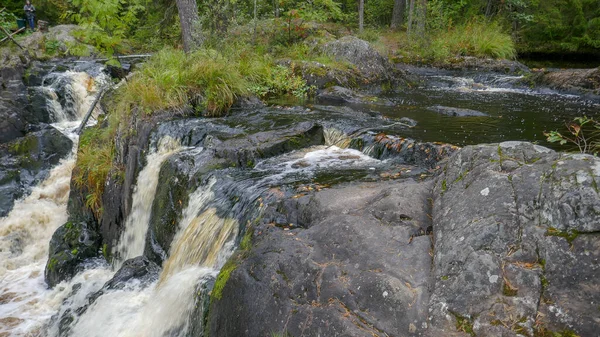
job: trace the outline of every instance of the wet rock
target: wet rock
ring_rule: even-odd
[[[49,247],[49,256],[45,271],[45,279],[50,289],[60,282],[71,279],[75,274],[83,269],[83,264],[87,259],[97,257],[102,254],[99,252],[101,248],[101,239],[97,232],[86,223],[76,223],[68,222],[57,229],[53,235]]]
[[[7,215],[15,201],[25,194],[35,185],[45,179],[50,169],[62,159],[71,153],[72,141],[57,130],[49,126],[39,131],[29,133],[27,136],[19,138],[8,143],[0,145],[0,217]]]
[[[443,172],[437,180],[434,190],[435,200],[433,211],[434,248],[433,291],[430,302],[431,336],[437,336],[446,331],[469,330],[478,336],[525,334],[532,335],[555,331],[571,331],[582,336],[593,335],[600,327],[596,312],[591,310],[600,300],[600,292],[593,283],[600,273],[598,262],[600,258],[600,240],[597,216],[600,206],[596,182],[600,177],[600,160],[592,156],[560,154],[540,146],[518,142],[507,142],[495,145],[469,146],[456,153],[443,166]]]
[[[531,79],[538,84],[556,89],[575,92],[591,93],[596,95],[600,95],[600,67],[593,69],[571,69],[551,71],[542,72],[540,71],[534,74]]]
[[[375,96],[371,96],[346,88],[337,86],[333,86],[319,91],[316,97],[317,101],[321,103],[331,103],[338,104],[349,103],[368,104],[385,105],[390,106],[394,105],[392,102],[386,99]]]
[[[388,59],[379,54],[368,42],[352,36],[346,36],[338,40],[327,43],[321,47],[321,51],[330,55],[339,61],[343,61],[348,62],[356,67],[363,77],[364,82],[358,84],[372,84],[390,81],[393,79],[393,68]]]
[[[149,285],[158,279],[160,272],[160,267],[155,263],[143,256],[139,256],[125,261],[121,267],[113,277],[97,292],[90,296],[89,304],[91,304],[99,297],[108,291],[113,290],[118,290],[123,289],[130,285],[133,280],[136,287],[140,286],[144,287]]]
[[[296,149],[307,147],[313,145],[319,145],[324,143],[323,129],[322,126],[309,122],[303,122],[288,128],[255,133],[242,138],[229,139],[215,144],[205,144],[206,148],[215,152],[217,158],[225,159],[235,166],[244,167],[252,167],[257,159],[270,157]]]
[[[464,56],[440,63],[433,63],[434,67],[451,70],[471,70],[489,72],[495,72],[507,74],[522,74],[529,73],[529,68],[520,62],[516,61],[501,59],[480,58],[468,56]]]
[[[353,138],[350,144],[351,148],[357,149],[374,158],[382,160],[389,159],[394,159],[403,164],[410,164],[426,170],[433,169],[437,166],[439,161],[459,150],[459,148],[450,144],[436,143],[421,143],[409,138],[398,137],[384,133],[373,134],[371,133],[366,133]],[[406,121],[401,120],[400,123],[406,123]]]
[[[286,333],[296,336],[307,335],[347,336],[378,335],[420,335],[427,325],[428,281],[431,259],[428,253],[432,244],[428,235],[413,237],[413,233],[430,226],[428,197],[431,183],[415,183],[409,179],[402,182],[363,184],[320,191],[316,193],[302,207],[307,215],[305,229],[286,230],[264,223],[254,229],[253,243],[242,256],[234,260],[237,265],[231,273],[218,298],[212,298],[208,319],[211,336],[261,336],[273,333]]]
[[[477,117],[490,116],[479,111],[463,108],[459,108],[451,107],[436,105],[427,109],[444,115],[456,117]]]

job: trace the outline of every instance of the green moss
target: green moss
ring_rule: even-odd
[[[447,190],[447,183],[445,179],[442,182],[441,189],[442,187],[442,194],[446,192]]]
[[[78,251],[77,247],[76,249],[75,247],[71,252],[72,255],[77,255]]]
[[[537,328],[536,328],[534,332],[534,337],[581,337],[573,331],[567,329],[559,331],[552,331],[542,326]]]
[[[48,270],[53,271],[58,263],[58,261],[55,257],[51,257],[53,258],[50,258],[47,268]]]
[[[567,240],[567,241],[571,246],[573,242],[579,235],[579,232],[575,230],[561,231],[558,230],[552,227],[551,227],[549,228],[548,228],[545,234],[547,236],[552,236],[561,237]]]
[[[19,139],[9,146],[9,152],[14,155],[27,155],[32,153],[38,148],[39,144],[38,138],[33,135],[29,135]]]
[[[230,277],[232,272],[238,267],[236,262],[237,256],[232,256],[225,264],[218,274],[215,284],[211,293],[211,302],[213,299],[220,300],[222,297],[222,292],[227,282]]]
[[[110,259],[110,253],[108,249],[108,246],[105,242],[102,247],[102,254],[107,261],[111,260]]]
[[[243,237],[240,243],[240,249],[247,251],[251,249],[252,245],[252,240],[254,232],[254,230],[253,226],[249,226],[247,227],[246,228],[246,232]]]
[[[450,312],[455,316],[456,322],[456,327],[457,331],[465,332],[466,333],[472,336],[476,336],[476,335],[473,329],[473,319],[467,318],[469,317],[462,316],[456,313],[455,313]]]
[[[276,273],[281,276],[286,283],[289,283],[290,281],[289,277],[281,270],[277,270]]]
[[[449,279],[449,276],[445,275],[441,277],[441,280],[445,281]]]

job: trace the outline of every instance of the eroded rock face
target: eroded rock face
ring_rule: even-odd
[[[449,159],[436,183],[433,215],[435,247],[433,276],[434,282],[430,305],[431,337],[450,330],[472,331],[478,336],[515,336],[519,332],[531,335],[545,331],[572,331],[582,336],[594,335],[600,327],[597,304],[600,299],[600,292],[596,284],[600,271],[600,243],[598,215],[600,204],[596,182],[600,179],[600,160],[591,156],[561,154],[529,143],[508,142],[497,145],[470,146],[463,149]]]
[[[304,229],[285,230],[267,223],[254,230],[255,244],[231,276],[224,289],[220,300],[213,301],[210,311],[209,325],[211,336],[263,336],[275,332],[285,332],[295,336],[338,336],[389,335],[419,335],[427,325],[428,287],[431,258],[429,254],[431,243],[429,235],[414,236],[426,232],[431,223],[428,217],[430,204],[427,199],[432,183],[418,183],[410,179],[401,182],[387,183],[367,183],[324,190],[298,201],[296,213],[302,213]]]
[[[467,146],[441,162],[439,175],[431,180],[406,179],[383,182],[351,182],[305,195],[292,196],[275,188],[263,199],[266,209],[252,235],[252,245],[247,245],[231,260],[235,265],[218,298],[212,298],[208,319],[210,336],[262,336],[274,332],[296,335],[361,336],[508,336],[571,333],[581,336],[593,335],[599,328],[597,305],[600,295],[596,282],[600,273],[599,197],[596,183],[600,178],[600,160],[592,156],[563,154],[525,142],[507,142],[493,145]]]

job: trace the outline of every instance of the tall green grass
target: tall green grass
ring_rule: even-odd
[[[417,63],[448,62],[457,57],[466,56],[499,59],[514,59],[516,55],[515,45],[510,35],[504,31],[501,25],[495,22],[490,22],[482,19],[471,21],[467,23],[442,30],[432,30],[422,37],[415,34],[409,35],[405,32],[381,32],[380,39],[374,42],[374,46],[381,52],[389,54],[392,58],[399,62]]]
[[[473,21],[447,30],[436,35],[431,44],[431,56],[437,61],[456,56],[464,56],[487,57],[498,59],[511,59],[515,58],[516,54],[515,46],[509,34],[503,32],[501,26],[495,22],[488,23],[488,22]]]

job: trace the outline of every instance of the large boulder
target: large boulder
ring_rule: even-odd
[[[393,80],[394,71],[393,67],[387,58],[383,56],[366,41],[360,39],[353,36],[345,36],[338,40],[327,43],[321,47],[321,51],[333,57],[338,61],[348,62],[356,67],[360,72],[364,82],[358,84],[374,84]]]
[[[600,275],[600,243],[598,214],[600,210],[600,200],[597,184],[600,178],[600,159],[592,156],[561,154],[530,143],[508,142],[495,145],[469,146],[456,153],[445,164],[434,189],[433,226],[434,233],[433,280],[430,307],[430,336],[449,335],[448,331],[461,336],[485,336],[550,335],[554,332],[571,333],[581,336],[595,335],[600,327],[597,308],[600,298],[597,280]]]
[[[101,248],[101,238],[93,227],[83,222],[77,223],[68,222],[57,229],[53,235],[49,245],[49,255],[45,270],[45,279],[47,284],[51,288],[63,281],[71,279],[75,274],[83,270],[86,260],[92,258],[102,256]]]

